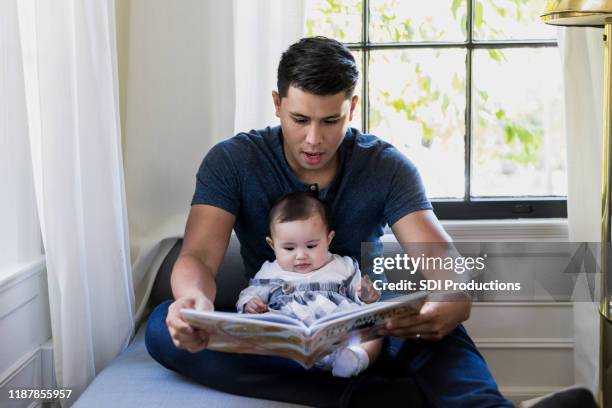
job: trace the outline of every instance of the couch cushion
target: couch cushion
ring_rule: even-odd
[[[73,408],[104,408],[111,407],[115,408],[154,407],[208,408],[243,407],[249,408],[262,407],[276,407],[280,408],[301,407],[300,405],[250,398],[229,394],[211,389],[199,384],[163,367],[149,356],[144,343],[144,339],[146,324],[143,324],[130,346],[98,375],[73,406]]]

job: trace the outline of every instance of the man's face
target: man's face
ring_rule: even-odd
[[[334,95],[324,96],[315,95],[290,85],[286,96],[281,99],[277,92],[272,92],[276,111],[276,116],[280,118],[283,134],[283,140],[285,156],[292,170],[299,176],[319,171],[323,172],[335,170],[337,150],[342,141],[354,112],[358,99],[356,95],[348,100],[344,91]]]
[[[318,269],[325,265],[329,260],[329,246],[334,235],[333,231],[328,232],[327,228],[320,215],[316,214],[307,219],[284,222],[274,222],[271,227],[271,236],[266,239],[269,245],[273,248],[277,262],[283,270],[300,273],[308,273]]]

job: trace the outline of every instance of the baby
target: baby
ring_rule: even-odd
[[[248,287],[241,292],[237,304],[238,312],[261,313],[272,310],[292,316],[309,325],[317,319],[334,312],[339,312],[377,301],[380,295],[372,286],[371,281],[366,277],[362,280],[358,265],[352,258],[331,254],[328,249],[335,233],[330,229],[327,209],[323,203],[306,191],[285,195],[272,207],[269,217],[270,236],[265,239],[274,251],[276,258],[274,262],[265,262]],[[348,377],[357,375],[374,362],[380,353],[382,341],[378,339],[336,351],[320,360],[315,366],[323,369],[332,370],[333,376]]]

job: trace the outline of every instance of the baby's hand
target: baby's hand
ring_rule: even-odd
[[[248,301],[244,307],[244,311],[247,313],[254,313],[254,314],[267,312],[268,310],[267,306],[262,299],[258,297],[255,297]]]
[[[380,292],[374,288],[373,282],[370,279],[368,275],[363,276],[360,284],[359,285],[357,290],[359,298],[365,303],[373,303],[379,300],[380,296]]]

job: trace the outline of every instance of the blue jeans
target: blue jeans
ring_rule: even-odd
[[[148,351],[152,357],[165,367],[184,375],[199,383],[224,392],[258,398],[283,401],[319,407],[348,407],[380,405],[385,407],[394,405],[411,406],[423,405],[433,407],[513,407],[511,403],[503,398],[483,358],[466,332],[461,325],[439,342],[420,340],[406,340],[395,337],[385,338],[383,351],[377,361],[361,375],[349,379],[333,377],[330,372],[314,368],[307,370],[291,360],[278,357],[225,353],[208,350],[192,353],[175,347],[170,337],[165,321],[170,301],[166,301],[158,306],[149,317],[145,340]]]

